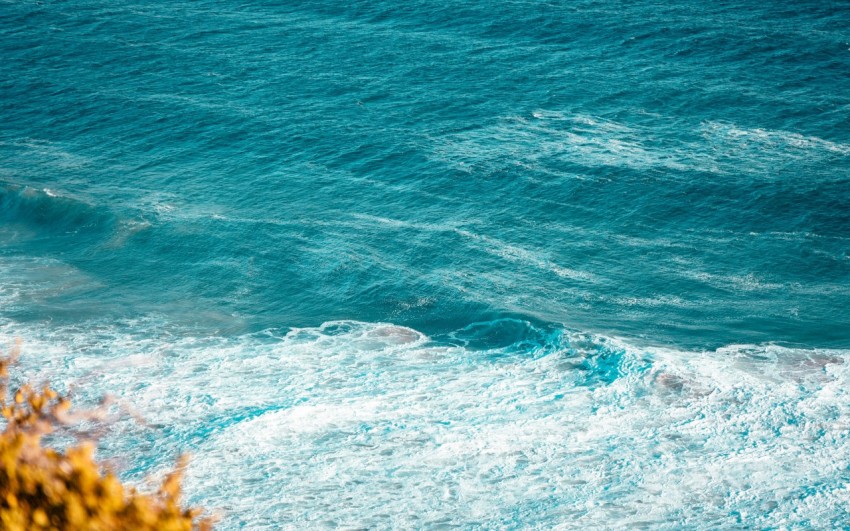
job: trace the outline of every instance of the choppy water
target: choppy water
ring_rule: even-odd
[[[295,526],[430,527],[837,527],[848,522],[850,465],[850,8],[844,2],[565,2],[405,2],[214,3],[210,2],[0,2],[0,339],[24,338],[28,375],[79,385],[82,401],[110,392],[142,413],[148,424],[120,423],[102,451],[132,480],[163,470],[184,450],[194,454],[188,486],[191,502],[221,508],[223,528]]]

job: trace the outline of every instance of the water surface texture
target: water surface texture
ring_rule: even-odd
[[[24,339],[26,374],[76,386],[83,402],[110,393],[136,409],[147,423],[120,422],[100,452],[129,480],[163,472],[181,451],[194,454],[187,485],[190,502],[220,509],[222,528],[328,527],[609,528],[837,527],[850,519],[850,9],[845,2],[552,2],[536,1],[112,2],[0,0],[0,340]]]

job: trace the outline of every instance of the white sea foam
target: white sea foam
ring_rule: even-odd
[[[713,172],[717,169],[710,156],[696,151],[690,146],[659,146],[648,139],[653,136],[647,129],[582,114],[574,115],[556,111],[537,110],[532,114],[534,121],[520,117],[507,117],[489,127],[471,131],[443,140],[436,150],[436,157],[462,166],[470,171],[476,168],[486,169],[493,165],[504,165],[506,160],[516,166],[543,172],[547,164],[571,162],[587,166],[608,166],[638,169],[662,168],[674,170],[696,169]]]
[[[684,270],[682,274],[690,278],[695,279],[717,288],[724,289],[733,289],[743,291],[769,291],[774,290],[785,289],[789,286],[779,283],[769,282],[751,273],[744,275],[719,275],[698,271]]]
[[[489,126],[442,139],[435,149],[435,157],[466,171],[488,171],[511,166],[545,174],[547,165],[569,162],[591,167],[606,166],[643,170],[655,168],[678,171],[692,170],[723,175],[738,175],[743,162],[750,172],[773,176],[778,168],[790,160],[818,161],[828,157],[850,156],[850,145],[787,131],[776,131],[759,128],[747,129],[725,122],[707,122],[694,128],[693,133],[703,136],[702,143],[685,140],[661,142],[657,140],[657,127],[621,123],[594,116],[541,109],[533,112],[530,119],[520,116],[506,117]],[[667,117],[668,127],[681,127]],[[562,170],[556,177],[565,177]],[[586,178],[578,175],[570,178]]]
[[[721,122],[707,122],[704,126],[704,133],[707,137],[716,138],[723,138],[741,143],[742,147],[747,142],[757,143],[761,148],[783,149],[785,156],[793,155],[786,150],[789,148],[808,151],[818,151],[840,155],[850,155],[850,145],[827,140],[814,136],[806,136],[795,132],[772,130],[757,128],[748,129],[739,127],[733,124]]]
[[[514,345],[477,349],[431,339],[410,328],[381,323],[331,322],[317,327],[231,338],[201,338],[166,332],[154,321],[140,321],[122,331],[111,327],[52,330],[3,326],[2,342],[21,334],[25,339],[24,368],[31,377],[83,382],[81,400],[107,391],[136,407],[154,428],[123,429],[105,443],[107,455],[147,455],[149,472],[164,469],[180,450],[193,452],[188,487],[191,502],[221,508],[224,527],[416,527],[447,526],[587,528],[604,521],[612,527],[833,527],[847,518],[847,468],[850,463],[850,352],[839,350],[790,349],[777,346],[737,345],[711,352],[639,349],[619,340],[579,333],[550,333],[537,350]],[[480,323],[465,333],[478,333],[498,324]]]
[[[21,138],[5,142],[0,142],[0,146],[7,148],[16,156],[31,163],[36,162],[42,165],[46,164],[61,169],[77,169],[89,166],[93,163],[92,159],[74,152],[66,144],[38,138]]]
[[[455,232],[473,242],[473,246],[480,248],[486,252],[512,262],[529,265],[552,272],[560,277],[588,282],[593,282],[597,280],[597,276],[589,272],[573,269],[557,264],[550,260],[543,257],[541,253],[508,243],[492,237],[475,233],[461,229],[456,229]]]

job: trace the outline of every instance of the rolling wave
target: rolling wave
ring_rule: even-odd
[[[0,182],[0,222],[8,224],[21,224],[35,226],[41,231],[51,234],[86,234],[107,232],[115,225],[116,219],[111,213],[85,202],[47,188],[37,189],[32,187]]]

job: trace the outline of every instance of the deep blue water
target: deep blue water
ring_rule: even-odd
[[[831,527],[847,524],[850,471],[850,109],[850,6],[845,2],[541,2],[527,1],[126,2],[0,1],[0,335],[24,338],[30,375],[88,384],[90,396],[115,393],[159,428],[124,426],[105,443],[105,455],[139,455],[121,470],[131,480],[165,468],[182,450],[196,454],[188,485],[191,502],[221,508],[223,528],[289,525],[392,527],[482,526]]]

